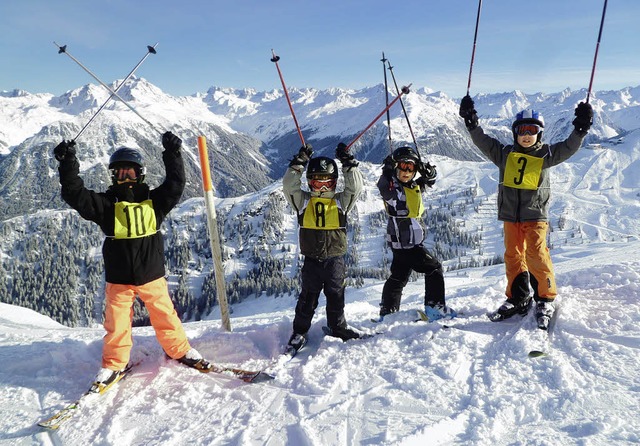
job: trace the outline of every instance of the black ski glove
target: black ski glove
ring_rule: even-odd
[[[166,131],[162,136],[162,145],[166,151],[171,152],[177,153],[181,150],[182,141],[180,138],[169,131]]]
[[[74,156],[76,153],[75,145],[76,145],[75,141],[71,140],[72,141],[66,141],[64,140],[54,148],[54,155],[56,159],[60,162],[68,156]]]
[[[313,154],[313,150],[311,144],[306,144],[301,147],[297,155],[295,155],[289,163],[289,167],[293,168],[297,170],[302,171],[305,167]]]
[[[592,124],[593,120],[593,111],[592,107],[589,103],[581,102],[577,105],[574,113],[576,117],[572,123],[574,126],[576,131],[582,134],[586,134],[590,128]]]
[[[335,152],[335,156],[339,159],[344,167],[356,167],[359,163],[355,159],[353,155],[349,152],[346,145],[342,142],[338,144]]]
[[[474,107],[474,102],[470,96],[467,95],[462,98],[460,105],[459,114],[465,121],[465,124],[468,130],[474,130],[478,125],[478,118],[477,113]]]
[[[383,161],[382,171],[382,175],[388,180],[391,181],[394,175],[395,175],[396,163],[392,156],[388,155]]]
[[[432,188],[436,181],[437,176],[437,172],[435,166],[431,165],[429,162],[425,163],[421,162],[419,168],[419,172],[421,176],[417,181],[419,183]]]

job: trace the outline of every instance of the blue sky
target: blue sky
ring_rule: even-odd
[[[333,87],[360,88],[383,83],[382,50],[393,65],[398,83],[440,90],[457,99],[466,93],[478,0],[408,0],[397,2],[374,0],[184,0],[180,2],[164,0],[53,0],[2,0],[0,7],[0,60],[0,90],[23,89],[33,93],[44,92],[58,94],[94,81],[65,55],[58,55],[53,42],[68,45],[68,51],[107,83],[124,77],[146,53],[146,46],[158,43],[157,54],[149,57],[137,73],[173,96],[205,92],[210,86],[265,89],[282,88],[274,64],[270,62],[272,47],[281,58],[280,64],[287,86],[325,88]],[[526,2],[510,0],[483,0],[471,89],[471,94],[521,90],[527,93],[543,92],[552,93],[568,87],[572,89],[588,88],[604,0],[543,0]],[[608,3],[593,89],[597,91],[640,85],[640,0],[616,0]]]

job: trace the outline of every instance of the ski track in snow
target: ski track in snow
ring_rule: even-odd
[[[141,362],[128,377],[95,404],[83,407],[71,422],[54,432],[46,432],[34,424],[76,399],[89,384],[100,364],[102,328],[66,328],[30,311],[0,303],[0,444],[23,445],[286,445],[361,445],[398,444],[545,445],[552,444],[619,445],[640,443],[640,379],[637,372],[640,367],[640,241],[627,244],[597,244],[563,249],[555,254],[561,309],[550,340],[537,328],[532,314],[493,324],[485,315],[503,301],[503,265],[447,273],[448,304],[465,314],[447,324],[415,322],[415,310],[421,307],[422,280],[408,284],[400,311],[377,324],[369,320],[377,314],[381,283],[373,282],[348,290],[346,313],[351,325],[367,332],[379,332],[375,337],[345,343],[322,335],[321,326],[325,324],[323,300],[318,310],[307,346],[289,363],[278,362],[278,354],[289,337],[295,297],[257,299],[234,306],[231,334],[221,331],[219,319],[185,324],[193,345],[214,362],[251,369],[267,367],[278,376],[272,382],[249,384],[221,374],[202,374],[165,358],[150,328],[135,328],[132,360]],[[544,349],[548,356],[528,358],[530,349]]]

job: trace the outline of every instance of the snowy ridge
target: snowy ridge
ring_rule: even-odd
[[[310,333],[310,341],[300,365],[280,368],[273,384],[246,384],[230,378],[201,374],[165,359],[150,328],[135,328],[133,358],[143,363],[98,406],[85,407],[74,420],[54,434],[41,431],[35,423],[81,393],[90,382],[100,363],[102,330],[98,328],[64,328],[30,311],[0,303],[0,442],[14,444],[81,444],[128,445],[151,444],[246,445],[463,444],[467,445],[562,444],[625,445],[640,441],[639,407],[637,371],[640,366],[640,242],[562,248],[555,256],[562,309],[547,358],[527,358],[537,334],[531,317],[492,324],[484,313],[500,304],[505,284],[502,265],[447,273],[448,302],[465,315],[449,323],[460,328],[442,329],[439,324],[414,323],[415,309],[420,307],[422,282],[409,283],[400,313],[379,326],[368,321],[377,311],[382,282],[369,282],[361,289],[348,289],[346,313],[351,324],[365,331],[381,331],[375,338],[345,343],[320,335],[325,315],[322,301]],[[185,324],[193,345],[215,362],[252,368],[270,364],[288,339],[295,298],[251,300],[235,306],[231,333],[222,332],[219,320]]]

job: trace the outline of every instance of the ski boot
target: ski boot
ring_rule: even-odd
[[[442,319],[452,319],[457,317],[457,312],[444,304],[435,304],[433,305],[425,305],[424,315],[426,316],[427,322],[431,322]]]
[[[343,341],[347,341],[353,339],[357,339],[363,336],[359,333],[346,326],[344,327],[333,327],[333,328],[324,326],[323,329],[324,333],[328,336],[337,337]]]
[[[177,359],[177,361],[189,367],[191,367],[201,372],[206,373],[210,372],[213,367],[208,361],[204,359],[200,353],[196,349],[192,348],[182,357]]]
[[[524,316],[527,314],[529,309],[531,305],[532,299],[531,297],[527,297],[520,301],[515,301],[511,299],[507,299],[495,312],[487,314],[490,320],[495,322],[504,320],[512,317],[517,314]]]
[[[292,357],[296,355],[307,343],[307,338],[306,334],[293,333],[289,340],[286,348],[284,354]]]
[[[538,328],[544,330],[548,330],[550,322],[556,310],[553,301],[538,301],[536,305],[536,319]]]

